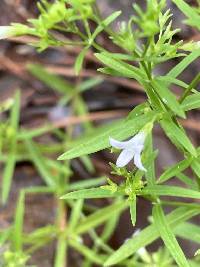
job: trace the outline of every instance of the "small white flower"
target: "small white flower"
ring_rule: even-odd
[[[145,139],[146,135],[144,131],[141,131],[132,138],[130,140],[122,142],[116,140],[112,138],[110,138],[109,137],[111,146],[118,149],[122,149],[122,151],[119,156],[116,163],[117,167],[123,167],[126,165],[134,158],[134,163],[138,169],[143,170],[141,171],[146,171],[141,161],[141,154],[143,150],[144,146]]]
[[[0,39],[5,39],[10,37],[14,35],[13,32],[13,27],[11,26],[0,26]]]

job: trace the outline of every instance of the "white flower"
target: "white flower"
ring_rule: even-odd
[[[13,32],[13,27],[11,26],[0,26],[0,39],[5,39],[10,37],[14,35]]]
[[[138,169],[143,170],[141,171],[146,171],[141,161],[141,154],[143,150],[144,146],[145,139],[146,135],[144,131],[141,131],[132,138],[130,140],[122,142],[116,140],[112,138],[110,138],[109,137],[111,146],[118,149],[122,149],[122,151],[119,156],[116,163],[117,167],[123,167],[126,165],[134,158],[134,163]]]

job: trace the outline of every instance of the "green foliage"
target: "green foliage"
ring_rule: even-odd
[[[195,147],[190,137],[181,124],[180,118],[187,119],[189,110],[200,109],[200,94],[197,89],[200,81],[199,72],[188,84],[180,78],[182,74],[200,55],[199,42],[183,42],[176,37],[180,29],[173,29],[173,17],[164,0],[147,0],[144,11],[139,5],[133,5],[133,13],[128,21],[120,23],[118,29],[114,31],[111,24],[121,15],[121,11],[114,12],[106,18],[102,18],[95,0],[59,0],[51,1],[43,0],[38,2],[39,16],[28,20],[27,25],[13,24],[8,28],[7,37],[28,34],[35,38],[34,46],[41,51],[53,46],[80,46],[81,50],[75,61],[74,69],[77,75],[81,72],[86,54],[92,51],[96,59],[103,67],[98,70],[104,75],[122,77],[138,83],[146,96],[145,101],[132,109],[127,117],[98,127],[87,121],[82,121],[80,137],[74,138],[74,129],[73,124],[61,131],[49,123],[33,130],[22,129],[19,123],[20,113],[20,94],[17,90],[14,98],[0,104],[0,112],[7,112],[8,118],[0,122],[0,159],[4,166],[1,189],[2,204],[6,204],[10,192],[16,163],[26,160],[34,165],[41,179],[42,186],[25,188],[20,191],[12,226],[0,232],[0,244],[2,248],[0,261],[1,267],[27,267],[28,261],[34,251],[52,242],[56,243],[54,267],[65,267],[68,249],[73,249],[82,255],[81,266],[108,266],[175,267],[199,266],[200,262],[197,252],[195,258],[187,259],[177,241],[176,236],[186,239],[199,244],[200,228],[188,220],[200,214],[199,204],[191,201],[200,198],[199,188],[200,184],[200,148]],[[43,65],[29,64],[26,69],[36,78],[59,95],[58,105],[67,106],[71,109],[73,114],[84,118],[89,114],[83,95],[86,90],[90,90],[104,80],[101,76],[79,82],[75,85],[61,77],[51,73]],[[30,233],[24,233],[24,222],[26,207],[26,194],[48,194],[54,197],[57,210],[55,223],[38,228]],[[152,214],[149,225],[132,236],[115,251],[110,246],[108,241],[117,227],[119,218],[124,211],[129,209],[131,222],[133,227],[138,223],[137,217],[141,215],[137,206],[139,198],[143,198],[153,206]],[[118,160],[131,155],[136,166],[128,168],[124,165],[110,163],[111,175],[93,178],[95,169],[89,155],[111,147],[109,137],[122,141],[133,136],[137,142],[120,142],[110,151],[114,153],[121,152]],[[156,160],[163,151],[154,151],[154,125],[161,126],[165,135],[182,155],[182,160],[164,169],[158,176]],[[200,15],[199,8],[190,6],[183,0],[175,0],[174,2],[187,18],[186,24],[199,29]],[[70,166],[72,159],[79,158],[88,172],[88,179],[79,181],[71,181],[72,172]],[[168,72],[158,77],[156,70],[162,63],[176,58],[180,61]],[[37,138],[48,132],[56,139],[56,143],[47,145],[38,142]],[[98,36],[104,33],[115,47],[115,52],[106,50]],[[159,238],[163,239],[163,245],[158,251],[151,253],[145,248]],[[99,208],[94,199],[103,199],[105,206]],[[169,214],[165,215],[165,206],[175,207]],[[86,234],[91,242],[89,247],[83,242]],[[145,140],[141,145],[137,135],[142,133]],[[176,95],[173,89],[174,84],[180,89],[180,94]],[[164,183],[173,179],[173,185]],[[56,161],[57,156],[64,162]],[[140,168],[143,162],[146,168]]]

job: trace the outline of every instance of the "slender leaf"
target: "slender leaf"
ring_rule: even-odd
[[[169,224],[167,222],[162,209],[160,205],[158,204],[156,204],[153,209],[153,216],[155,224],[157,227],[161,237],[169,251],[178,265],[178,266],[183,267],[189,267],[189,263],[188,263],[184,254],[175,237],[175,236],[170,228]]]
[[[156,186],[148,186],[142,190],[141,194],[144,195],[150,195],[154,194],[160,196],[171,196],[178,197],[191,198],[195,198],[200,199],[200,192],[194,190],[183,188],[176,186],[158,185],[154,185]]]
[[[81,181],[83,180],[77,182],[71,183],[69,185],[69,191],[84,189],[92,187],[97,186],[103,185],[106,181],[107,178],[105,177],[101,177],[99,178],[94,178],[88,179],[84,181]]]
[[[176,146],[177,144],[180,146],[186,149],[192,156],[196,157],[197,155],[196,150],[192,143],[191,143],[189,139],[182,128],[178,127],[171,119],[164,119],[161,121],[161,125],[164,130],[166,134]]]
[[[87,47],[86,47],[81,51],[76,59],[74,68],[75,70],[76,75],[78,75],[80,72],[81,71],[84,59],[85,56],[88,51],[89,47],[88,45]]]
[[[123,211],[128,207],[128,203],[124,201],[119,201],[111,205],[101,209],[97,211],[85,218],[81,220],[75,231],[76,234],[82,234],[93,228],[94,228],[98,226],[104,222],[110,219],[111,217],[121,213]]]
[[[183,160],[168,168],[167,169],[159,178],[158,181],[158,183],[162,183],[168,180],[173,177],[174,177],[179,173],[183,171],[189,167],[192,161],[192,158],[187,158]]]
[[[200,107],[200,93],[197,93],[190,95],[185,98],[181,105],[184,110],[187,111],[194,109],[199,109]]]
[[[31,64],[27,65],[27,68],[31,73],[33,75],[38,79],[48,86],[54,90],[58,91],[58,92],[66,94],[67,92],[70,96],[73,92],[73,85],[72,85],[62,78],[55,74],[51,73],[45,69],[42,65],[36,64]]]
[[[55,178],[52,175],[50,171],[45,162],[45,160],[42,156],[39,150],[36,146],[32,141],[27,139],[26,142],[26,146],[29,152],[33,162],[41,175],[42,179],[46,182],[45,183],[51,187],[56,186]]]
[[[115,252],[108,258],[104,265],[105,266],[110,266],[118,264],[118,263],[132,255],[142,247],[144,247],[150,244],[158,238],[159,238],[159,232],[156,225],[152,224],[144,229],[137,235],[134,236],[128,240]],[[185,221],[200,213],[199,208],[194,208],[180,207],[182,208],[178,208],[170,213],[170,214],[166,216],[166,221],[171,228],[173,229]]]
[[[130,199],[129,202],[130,213],[132,225],[135,226],[136,222],[136,196],[134,199]]]
[[[188,16],[188,21],[187,21],[189,25],[196,26],[200,31],[200,16],[190,5],[185,2],[187,1],[181,0],[173,0],[173,1],[184,14],[187,18]]]
[[[181,117],[185,118],[185,115],[183,110],[181,106],[177,100],[174,94],[166,87],[164,82],[161,82],[157,80],[156,79],[153,83],[153,85],[157,93],[165,104],[165,105],[169,107],[173,112]]]
[[[98,264],[98,265],[102,266],[104,261],[100,254],[97,255],[92,249],[90,249],[84,245],[78,240],[69,239],[69,245],[75,249],[77,252],[78,250],[80,254],[81,253],[84,257],[88,259],[94,263]]]
[[[18,127],[20,112],[20,91],[17,91],[15,95],[14,103],[12,107],[10,118],[10,127],[12,131],[12,137],[10,143],[8,154],[9,156],[7,160],[6,165],[3,172],[2,183],[2,203],[5,204],[8,198],[10,190],[16,162],[16,158],[17,140],[17,135]]]
[[[188,66],[200,56],[200,49],[196,49],[198,50],[195,50],[187,56],[178,64],[171,70],[170,69],[169,73],[166,75],[169,76],[172,78],[177,78]]]
[[[123,193],[116,192],[112,192],[112,191],[100,188],[92,188],[88,189],[85,189],[77,191],[71,192],[61,197],[61,199],[83,199],[100,198],[105,198],[121,196],[122,194]]]
[[[113,13],[108,17],[101,22],[100,21],[100,25],[97,26],[99,27],[97,27],[92,35],[90,42],[91,44],[93,41],[100,32],[104,30],[105,26],[106,27],[114,21],[117,17],[121,15],[121,11],[117,11]]]
[[[185,222],[176,227],[175,234],[184,239],[190,240],[199,244],[200,244],[200,228],[199,226],[192,223],[186,222]]]
[[[146,78],[143,72],[139,69],[129,64],[122,61],[117,60],[113,58],[112,59],[112,55],[108,53],[96,53],[95,55],[101,62],[115,71],[119,72],[120,73],[125,77],[132,78],[140,82],[140,81],[145,79]]]
[[[23,242],[22,237],[23,239],[23,234],[22,236],[23,230],[24,213],[25,211],[25,192],[22,190],[20,193],[19,198],[17,204],[15,216],[14,227],[13,231],[12,238],[14,245],[16,251],[20,251],[22,250]]]

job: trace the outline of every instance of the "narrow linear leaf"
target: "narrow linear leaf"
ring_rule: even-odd
[[[104,64],[114,70],[120,73],[125,77],[132,78],[138,81],[144,80],[146,78],[143,72],[139,69],[129,64],[122,61],[117,60],[111,57],[113,56],[109,54],[111,53],[96,53],[95,56]]]
[[[84,245],[79,242],[81,241],[77,240],[69,239],[69,245],[75,249],[77,252],[78,250],[80,254],[81,253],[84,257],[88,259],[92,262],[97,264],[101,266],[103,265],[103,261],[104,261],[100,254],[97,255],[92,249],[90,249]]]
[[[156,79],[153,83],[155,89],[157,93],[165,104],[171,109],[174,113],[183,118],[185,118],[185,114],[181,106],[177,100],[174,94],[166,87],[164,82],[161,82],[157,80]]]
[[[198,159],[194,159],[192,162],[191,167],[194,173],[196,174],[199,179],[200,179],[200,161]]]
[[[171,70],[170,69],[169,73],[166,75],[169,76],[172,78],[177,78],[188,66],[200,56],[200,49],[196,49],[198,50],[195,50],[187,56],[178,64]]]
[[[190,240],[199,244],[200,244],[200,227],[198,225],[191,223],[187,222],[185,222],[176,227],[175,234],[184,239]]]
[[[144,229],[137,235],[134,236],[128,240],[115,252],[110,256],[104,264],[104,266],[110,266],[118,264],[118,263],[132,255],[142,247],[144,247],[150,244],[158,238],[159,238],[159,233],[156,225],[152,224]],[[182,208],[178,208],[170,213],[170,214],[166,216],[166,220],[169,226],[173,229],[177,227],[178,225],[200,213],[199,208],[195,208],[181,207]]]
[[[81,71],[84,59],[85,56],[89,48],[89,46],[86,47],[81,51],[76,59],[74,68],[75,70],[76,75],[78,75],[80,72]]]
[[[195,8],[193,8],[183,0],[173,0],[173,1],[184,14],[187,18],[188,16],[188,24],[193,25],[191,26],[196,26],[200,31],[200,15],[193,9]]]
[[[111,205],[101,209],[97,211],[85,218],[81,220],[75,231],[76,234],[82,234],[93,228],[94,228],[100,225],[104,222],[110,219],[111,217],[121,213],[123,211],[128,208],[128,203],[125,201],[119,201]]]
[[[121,11],[117,11],[113,13],[108,17],[101,22],[100,21],[100,25],[97,27],[92,35],[90,42],[91,44],[93,41],[101,31],[103,31],[105,27],[106,27],[114,21],[117,17],[121,15]]]
[[[161,125],[164,130],[166,134],[173,143],[177,144],[182,147],[186,149],[192,156],[196,157],[197,155],[196,149],[195,148],[185,133],[183,129],[179,127],[170,119],[164,119],[161,121]]]
[[[22,250],[23,242],[22,237],[23,239],[23,234],[22,236],[23,230],[24,213],[25,211],[25,192],[22,190],[20,193],[19,198],[17,204],[15,216],[13,232],[12,237],[13,243],[16,251],[20,251]]]
[[[122,196],[122,193],[118,192],[112,192],[112,191],[100,188],[92,188],[88,189],[85,189],[77,191],[71,192],[61,197],[60,199],[83,199],[100,198],[106,198],[113,197]]]
[[[196,182],[197,181],[195,181],[189,177],[182,173],[178,173],[177,176],[178,179],[187,185],[190,189],[195,190],[199,191],[198,190],[198,186]]]
[[[189,267],[189,263],[188,263],[184,254],[176,239],[174,234],[170,228],[169,224],[167,223],[166,218],[164,215],[162,208],[159,204],[156,204],[153,208],[153,216],[155,224],[157,227],[161,237],[169,251],[178,265],[178,266],[183,267]]]
[[[158,181],[158,183],[162,183],[168,180],[173,177],[174,177],[179,173],[183,171],[189,167],[192,161],[192,158],[187,158],[183,160],[168,168],[167,169],[159,178]]]
[[[136,197],[133,199],[129,200],[129,203],[130,213],[132,225],[135,226],[136,222]]]
[[[14,102],[14,104],[11,111],[10,120],[10,127],[12,131],[12,136],[8,153],[8,158],[6,164],[4,168],[2,180],[2,203],[5,204],[8,198],[10,190],[16,162],[16,158],[17,140],[17,134],[19,121],[20,111],[20,91],[18,90],[15,95]]]
[[[34,76],[52,89],[64,94],[68,93],[71,95],[73,92],[73,85],[72,85],[62,78],[57,75],[51,73],[45,69],[42,65],[38,64],[29,64],[28,63],[27,68],[32,75],[34,75]]]
[[[74,205],[70,216],[70,220],[68,225],[69,231],[72,231],[73,232],[75,228],[78,224],[78,222],[80,218],[81,213],[83,205],[83,199],[80,199],[76,201],[75,205]]]
[[[41,177],[45,182],[45,183],[51,187],[52,187],[56,186],[55,179],[51,174],[48,167],[46,165],[45,161],[40,152],[39,149],[37,149],[36,145],[30,140],[27,139],[26,142],[26,146],[29,152],[33,162],[37,169],[41,175]]]
[[[191,95],[190,95],[185,98],[181,105],[183,109],[183,110],[187,111],[195,109],[199,109],[200,107],[200,93],[196,93]]]
[[[200,199],[200,192],[194,190],[183,188],[176,186],[158,185],[154,185],[156,186],[148,186],[142,190],[141,194],[144,195],[150,195],[154,194],[158,196],[171,196],[178,197],[191,198],[195,198]]]
[[[12,232],[12,229],[8,228],[8,229],[1,231],[0,232],[0,246],[3,247],[3,246],[8,239],[9,239]]]
[[[68,189],[70,190],[68,191],[73,191],[82,189],[86,189],[91,187],[98,186],[105,184],[107,177],[102,177],[98,178],[93,178],[82,181],[83,180],[73,183],[70,184]]]

